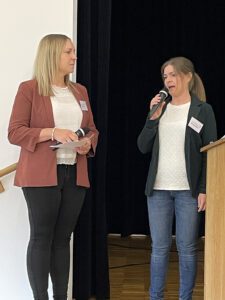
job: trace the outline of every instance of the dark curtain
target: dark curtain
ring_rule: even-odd
[[[132,0],[115,1],[103,0],[79,0],[78,5],[78,65],[77,80],[88,88],[96,124],[100,132],[100,138],[96,157],[90,161],[90,168],[92,187],[88,194],[76,233],[74,266],[75,270],[74,287],[74,294],[78,300],[85,299],[86,295],[97,294],[100,298],[105,299],[108,292],[107,253],[106,233],[118,233],[125,237],[131,234],[149,234],[146,201],[144,191],[149,162],[149,156],[140,154],[136,145],[137,137],[143,126],[149,107],[149,101],[162,87],[160,68],[163,62],[173,56],[185,56],[193,61],[197,72],[202,79],[206,90],[207,100],[213,107],[217,121],[219,138],[225,134],[225,124],[224,120],[225,102],[223,94],[223,88],[225,84],[223,73],[225,69],[225,48],[222,42],[225,35],[225,6],[222,0],[209,1],[151,0],[136,1]],[[201,222],[200,235],[204,234],[204,214],[201,214]]]
[[[218,125],[218,137],[222,136],[225,132],[224,114],[225,110],[225,101],[222,90],[225,83],[225,79],[223,75],[225,64],[225,48],[222,42],[225,31],[225,5],[223,1],[170,1],[166,0],[140,1],[112,1],[110,70],[108,116],[107,178],[106,184],[108,232],[120,233],[124,236],[134,233],[147,234],[148,230],[146,199],[144,195],[145,182],[149,165],[149,155],[140,154],[136,145],[137,137],[143,126],[148,112],[150,99],[163,87],[160,72],[160,68],[163,62],[174,56],[185,56],[192,60],[205,86],[208,101],[213,107]],[[204,213],[201,213],[201,220],[200,235],[204,234]]]
[[[74,261],[73,296],[78,300],[86,300],[93,296],[100,300],[109,298],[109,278],[108,269],[107,236],[106,211],[105,205],[106,195],[106,167],[107,143],[108,138],[107,133],[108,119],[107,121],[108,109],[108,88],[110,48],[111,14],[111,1],[107,0],[83,0],[78,2],[78,30],[77,53],[78,58],[77,67],[77,81],[87,87],[96,126],[100,133],[96,156],[93,158],[89,159],[89,171],[91,183],[91,188],[87,193],[84,206],[81,213],[74,237]]]

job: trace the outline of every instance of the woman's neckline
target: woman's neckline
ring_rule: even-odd
[[[169,103],[173,106],[180,106],[188,104],[191,102],[191,99],[188,100],[184,102],[177,103],[173,103],[171,102]]]
[[[53,84],[52,87],[53,89],[62,90],[67,90],[68,88],[68,86],[58,86]]]

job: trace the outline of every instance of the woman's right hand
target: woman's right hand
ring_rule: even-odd
[[[152,116],[150,119],[151,120],[155,120],[155,119],[159,118],[162,112],[162,110],[165,104],[165,101],[163,101],[156,111]],[[158,104],[161,100],[160,94],[157,94],[150,102],[150,112],[151,110],[153,107],[153,106]]]
[[[78,139],[78,137],[76,133],[71,130],[67,129],[65,129],[55,128],[53,137],[54,139],[55,140],[62,143],[65,143],[73,141],[77,141]]]

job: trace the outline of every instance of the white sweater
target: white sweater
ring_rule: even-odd
[[[55,95],[51,97],[55,127],[65,129],[69,129],[75,131],[80,128],[81,123],[82,119],[82,112],[80,107],[72,92],[70,91],[68,87],[62,88],[53,86],[53,90]],[[57,149],[57,164],[67,164],[71,165],[75,164],[76,160],[76,152],[70,149]]]
[[[168,104],[166,110],[160,120],[159,125],[159,157],[157,174],[155,182],[154,189],[161,190],[186,190],[190,189],[187,177],[185,162],[184,146],[186,126],[190,102],[180,105],[176,105]]]

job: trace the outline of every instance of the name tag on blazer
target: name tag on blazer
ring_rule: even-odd
[[[80,100],[79,103],[80,101],[80,106],[82,111],[88,111],[88,108],[85,100]]]
[[[196,119],[197,118],[192,117],[189,122],[188,126],[198,133],[200,132],[203,126],[203,123],[202,123]]]

